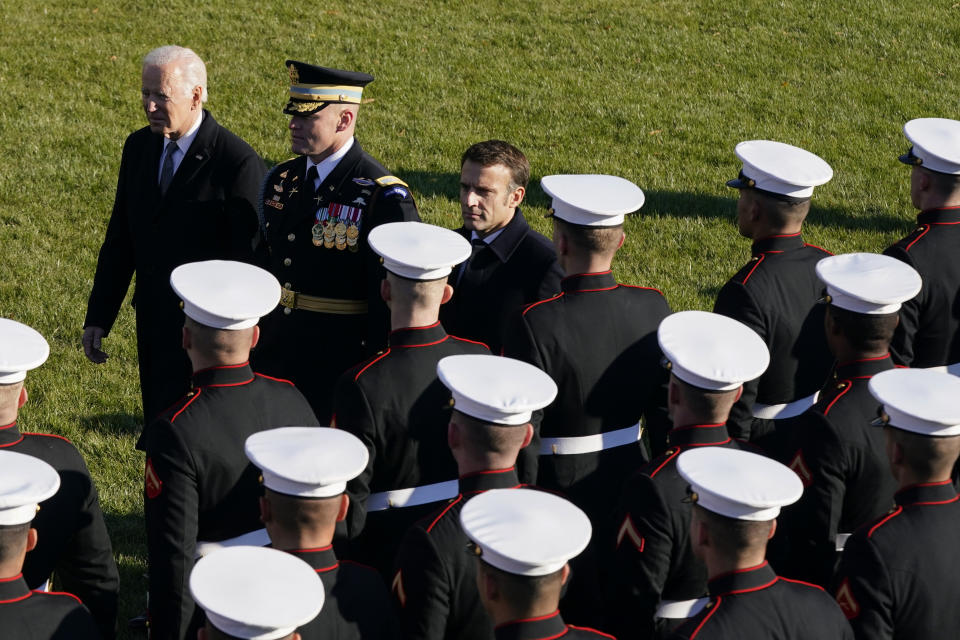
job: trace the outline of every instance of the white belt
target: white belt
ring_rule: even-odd
[[[809,396],[788,403],[772,405],[765,405],[760,403],[756,403],[753,408],[753,416],[762,419],[780,419],[793,417],[799,415],[814,405],[818,399],[819,391]]]
[[[934,367],[930,367],[929,370],[947,373],[951,374],[955,376],[960,376],[960,363],[956,363],[948,365]]]
[[[563,455],[591,453],[637,442],[640,438],[643,430],[639,423],[625,428],[593,435],[572,437],[542,438],[540,448],[539,455]]]
[[[662,600],[659,605],[655,614],[655,618],[668,619],[684,619],[692,617],[698,614],[710,600],[707,596],[702,598],[678,601],[666,600]]]
[[[844,550],[845,544],[851,535],[850,533],[837,533],[835,540],[835,549],[837,552],[841,552]]]
[[[442,482],[411,488],[374,493],[369,496],[366,503],[367,512],[380,511],[392,508],[412,507],[452,498],[459,494],[459,480],[451,480]]]
[[[272,543],[267,533],[266,529],[260,529],[235,537],[220,541],[212,542],[198,541],[195,550],[195,558],[199,558],[207,555],[219,549],[237,546],[266,546]]]

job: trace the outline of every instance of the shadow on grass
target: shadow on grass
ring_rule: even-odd
[[[93,431],[99,434],[121,436],[130,435],[139,436],[143,427],[142,415],[122,412],[94,415],[80,417],[80,426],[86,430]]]
[[[146,638],[144,631],[131,630],[127,628],[127,621],[144,613],[147,605],[146,556],[146,537],[142,512],[124,514],[108,513],[104,514],[120,576],[120,593],[118,613],[118,638]]]

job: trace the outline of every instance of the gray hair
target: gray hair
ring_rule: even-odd
[[[170,63],[181,62],[183,85],[187,91],[198,85],[202,88],[201,102],[206,102],[208,98],[206,70],[204,62],[194,51],[188,48],[174,45],[165,45],[157,48],[149,52],[143,59],[142,66],[163,66]]]

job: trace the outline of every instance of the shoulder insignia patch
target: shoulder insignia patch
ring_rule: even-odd
[[[391,589],[396,596],[402,608],[405,607],[406,599],[405,591],[403,586],[402,577],[402,570],[398,570],[393,579],[391,585]]]
[[[861,607],[853,595],[849,582],[849,578],[845,578],[836,594],[836,600],[847,619],[853,619],[859,616]]]
[[[616,541],[616,548],[619,549],[625,537],[631,542],[638,552],[642,553],[644,549],[644,539],[637,531],[629,514],[627,514],[624,519],[618,531]]]
[[[149,499],[153,499],[159,496],[162,491],[162,483],[156,473],[152,463],[152,459],[148,458],[146,460],[144,476],[146,494]]]
[[[812,474],[804,460],[802,450],[798,450],[788,466],[791,470],[795,472],[801,481],[804,488],[808,488],[813,482]]]
[[[394,197],[397,199],[403,199],[409,197],[409,191],[403,187],[399,186],[395,186],[383,192],[383,197]]]
[[[375,183],[381,187],[384,187],[396,185],[407,187],[407,184],[396,176],[388,175],[375,179]]]
[[[371,186],[375,184],[375,181],[367,178],[359,177],[357,178],[353,178],[352,181],[356,184],[362,186]]]

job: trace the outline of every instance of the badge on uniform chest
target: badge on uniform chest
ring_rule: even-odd
[[[280,180],[272,185],[273,194],[268,198],[264,200],[264,205],[268,206],[282,212],[285,205],[285,200],[299,190],[297,184],[299,177],[295,175],[291,178],[290,185],[286,185],[286,181],[289,174],[289,169],[277,175]]]
[[[312,241],[315,246],[330,249],[358,251],[358,241],[363,210],[357,207],[336,203],[332,203],[319,209],[315,215],[316,222],[312,228]]]

